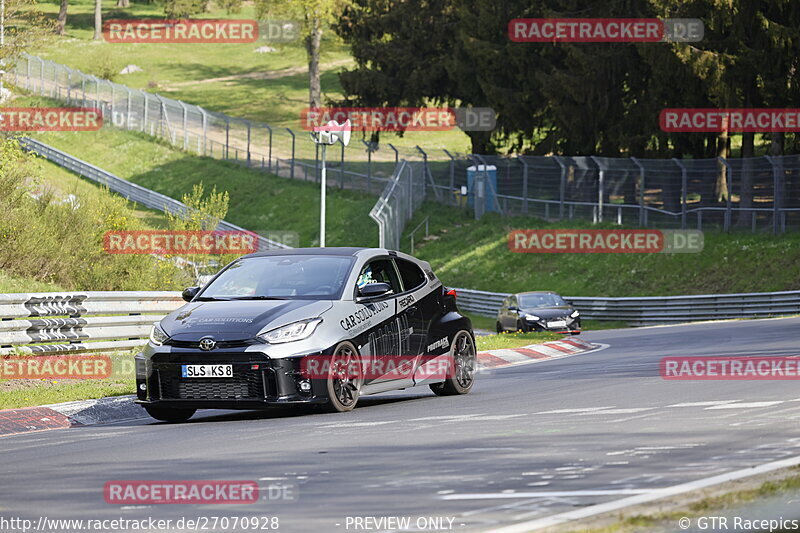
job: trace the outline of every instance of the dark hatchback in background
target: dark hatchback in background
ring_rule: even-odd
[[[544,291],[515,293],[504,299],[498,312],[496,327],[498,333],[506,331],[548,331],[562,333],[579,334],[581,329],[580,315],[579,311],[565,301],[561,296],[554,292]]]

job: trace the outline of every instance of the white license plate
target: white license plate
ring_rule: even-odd
[[[549,328],[566,327],[566,321],[562,320],[558,320],[560,321],[551,321],[547,323],[547,324]]]
[[[229,364],[219,364],[215,365],[182,365],[182,378],[220,378],[233,377],[233,366]]]

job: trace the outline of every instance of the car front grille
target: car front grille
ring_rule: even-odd
[[[261,370],[239,370],[234,367],[234,376],[230,378],[180,378],[180,365],[170,365],[176,368],[158,370],[160,395],[162,399],[221,400],[264,399],[265,395],[262,374]]]

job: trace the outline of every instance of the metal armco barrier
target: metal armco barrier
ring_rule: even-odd
[[[15,354],[52,354],[129,349],[145,344],[153,324],[185,303],[178,292],[158,291],[96,291],[98,292],[0,294],[0,355]]]
[[[581,318],[610,321],[623,321],[633,326],[639,326],[709,320],[744,318],[763,318],[796,314],[800,314],[800,291],[782,291],[784,292],[642,297],[607,298],[603,297],[578,297],[564,296],[563,298],[581,312]],[[463,289],[456,289],[458,296],[458,306],[463,310],[489,317],[495,317],[503,299],[510,294]]]
[[[136,202],[147,207],[178,215],[186,213],[189,207],[177,200],[120,178],[102,169],[32,138],[18,138],[20,145],[25,149],[31,151],[68,170],[105,186],[129,200]],[[290,246],[268,239],[262,236],[258,236],[259,250],[292,248]],[[216,229],[232,231],[248,231],[227,221],[220,221]]]

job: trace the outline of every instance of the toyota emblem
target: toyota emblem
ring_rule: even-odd
[[[216,343],[213,338],[204,338],[199,342],[199,346],[201,350],[208,351],[212,350],[215,347]]]

